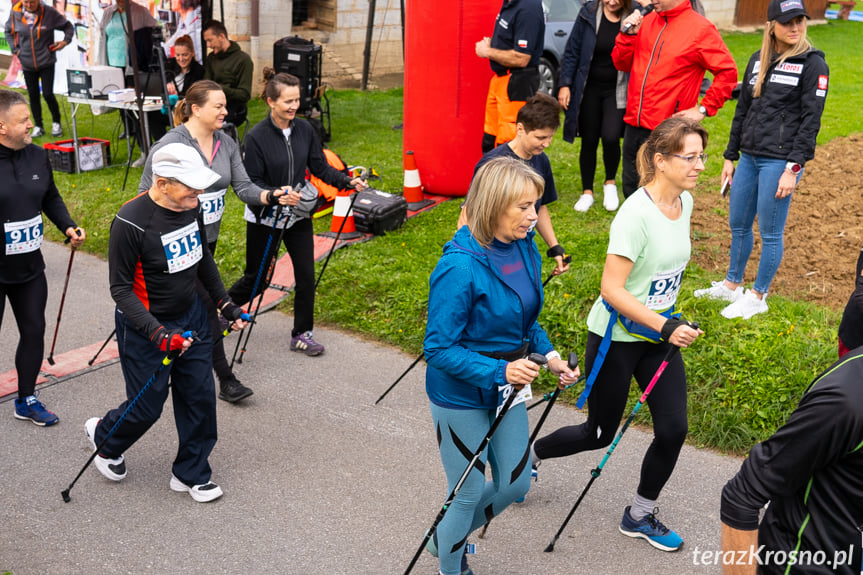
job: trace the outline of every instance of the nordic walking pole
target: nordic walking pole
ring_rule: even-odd
[[[174,360],[180,354],[180,350],[175,350],[168,353],[161,361],[159,366],[150,378],[135,397],[129,404],[115,424],[93,452],[74,479],[65,490],[61,491],[61,495],[65,503],[71,502],[70,492],[77,481],[93,461],[107,441],[115,432],[136,403],[143,395],[165,367],[171,364]],[[187,331],[181,335],[184,339],[197,337],[194,331]]]
[[[318,284],[319,284],[330,259],[336,248],[338,241],[348,217],[346,216],[342,221],[326,259],[325,260],[321,270],[315,283],[315,291],[317,291]],[[355,201],[358,196],[358,192],[354,192],[351,196],[351,200],[347,212],[349,216]],[[348,187],[354,187],[349,185]]]
[[[676,346],[672,345],[656,372],[629,416],[623,425],[601,461],[595,469],[591,471],[591,478],[587,484],[551,542],[544,551],[549,553],[554,551],[554,546],[560,536],[571,518],[593,483],[600,475],[604,466],[608,460],[627,429],[646,400],[655,385],[674,355],[680,349]],[[694,329],[698,329],[698,323],[688,323]]]
[[[412,363],[389,387],[377,400],[375,403],[376,406],[405,376],[424,358],[424,353],[421,353]]]
[[[104,349],[114,336],[116,333],[116,327],[104,342],[96,353],[88,362],[88,366],[92,366],[98,356]]]
[[[541,416],[528,441],[528,446],[531,446],[535,440],[543,424],[562,389],[558,386],[550,396],[549,403]],[[567,362],[570,370],[574,370],[578,365],[578,355],[574,352],[570,352]],[[491,520],[488,520],[479,534],[479,538],[483,539],[488,529]],[[584,379],[583,375],[575,381],[572,385],[576,384]],[[567,386],[563,389],[567,389],[571,386]],[[537,402],[534,406],[539,404]],[[546,401],[544,399],[540,401]],[[549,394],[544,395],[549,396]]]
[[[553,271],[543,283],[544,288],[555,275]],[[572,257],[568,255],[564,257],[563,262],[564,264],[568,264],[572,262]]]
[[[76,249],[73,245],[71,251],[61,298],[51,349],[47,360],[49,364],[53,366],[55,363],[53,356],[55,348],[61,318],[68,286],[74,257]],[[82,236],[80,230],[76,228],[75,231],[78,237]],[[68,236],[65,243],[69,243],[71,240]]]
[[[501,408],[487,433],[474,453],[465,470],[450,493],[432,525],[426,533],[419,547],[403,575],[409,574],[419,558],[428,541],[432,537],[456,496],[490,441],[495,431],[513,403],[518,393],[514,388]],[[547,361],[544,355],[533,353],[527,359],[540,366],[545,365]]]
[[[256,296],[263,269],[267,261],[271,246],[275,228],[283,210],[283,205],[279,204],[274,218],[274,222],[269,235],[262,260],[260,265],[249,301],[249,306]],[[230,368],[233,368],[242,339],[242,330],[232,357]],[[281,240],[281,234],[276,249],[278,251]]]

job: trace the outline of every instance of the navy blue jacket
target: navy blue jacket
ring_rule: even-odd
[[[546,354],[554,349],[537,319],[542,307],[541,259],[531,231],[523,240],[516,240],[517,247],[525,261],[528,274],[539,295],[537,316],[524,321],[522,303],[518,295],[490,265],[485,249],[476,242],[467,226],[463,226],[443,248],[443,254],[431,276],[424,352],[427,363],[426,388],[428,396],[433,403],[470,408],[496,409],[499,401],[498,386],[507,385],[505,374],[507,361],[484,356],[480,352],[511,352],[528,343],[528,352]],[[526,334],[523,325],[530,325]]]
[[[568,39],[561,65],[559,79],[559,87],[569,87],[571,91],[570,105],[566,111],[563,132],[563,139],[571,144],[578,135],[578,116],[595,48],[598,28],[602,17],[601,4],[598,0],[589,0],[580,10]],[[617,98],[618,109],[624,109],[626,104],[627,74],[618,71]],[[623,13],[621,21],[627,16]]]

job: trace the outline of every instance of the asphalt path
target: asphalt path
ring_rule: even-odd
[[[213,478],[226,494],[214,503],[201,504],[168,488],[177,441],[170,400],[159,422],[126,453],[128,477],[119,484],[106,480],[91,465],[73,488],[69,504],[60,497],[92,452],[82,425],[88,417],[101,416],[125,399],[120,365],[114,362],[84,374],[42,386],[40,399],[60,417],[60,424],[45,429],[13,418],[12,395],[0,400],[0,573],[10,570],[15,574],[232,573],[273,574],[402,574],[447,495],[426,397],[421,363],[378,406],[373,403],[414,359],[398,350],[332,329],[316,328],[316,338],[328,348],[324,355],[313,359],[288,350],[292,317],[271,311],[260,317],[238,377],[256,393],[238,406],[218,401],[219,440],[212,454]],[[493,521],[486,538],[470,537],[478,551],[469,561],[476,575],[667,574],[719,573],[719,567],[703,565],[705,554],[719,549],[719,497],[722,486],[737,470],[741,460],[686,446],[660,500],[660,518],[687,542],[679,553],[664,553],[616,531],[624,508],[631,502],[638,480],[641,458],[652,437],[642,429],[629,429],[551,553],[544,552],[604,453],[598,451],[545,462],[524,503],[514,505]],[[107,263],[81,252],[76,255],[55,354],[103,341],[113,328],[113,313],[107,285]],[[69,256],[68,246],[45,245],[49,285],[47,357]],[[0,333],[2,369],[12,369],[17,334],[9,307]],[[567,406],[554,406],[544,430],[584,420],[581,413]],[[412,573],[436,574],[436,560],[424,552]],[[532,426],[543,410],[530,411]]]

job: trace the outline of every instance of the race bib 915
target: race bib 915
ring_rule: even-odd
[[[168,264],[168,273],[176,273],[194,266],[203,256],[203,248],[197,220],[177,230],[161,237]]]
[[[205,225],[215,224],[222,219],[225,207],[225,200],[226,188],[215,192],[205,193],[198,196],[203,212],[203,221]]]
[[[5,241],[5,255],[16,255],[36,251],[40,249],[43,237],[43,225],[41,213],[27,221],[11,222],[4,223]]]

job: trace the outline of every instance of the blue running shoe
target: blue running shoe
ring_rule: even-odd
[[[621,523],[619,527],[620,532],[629,537],[646,539],[652,546],[658,549],[669,552],[678,551],[683,544],[683,540],[673,531],[664,526],[654,515],[658,512],[658,508],[639,521],[635,521],[630,515],[630,506],[626,506]]]
[[[59,419],[53,412],[47,410],[41,402],[37,400],[38,391],[36,395],[31,395],[14,401],[15,407],[14,418],[22,420],[28,420],[39,426],[50,426],[58,423]]]

